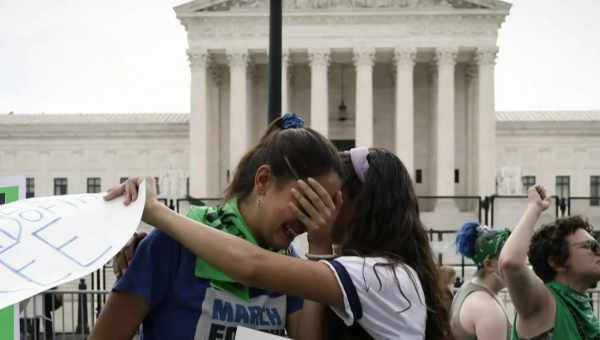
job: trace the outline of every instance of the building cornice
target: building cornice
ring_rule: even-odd
[[[401,0],[389,0],[385,2],[367,0],[354,2],[330,0],[326,1],[318,0],[304,0],[299,2],[290,0],[284,3],[284,14],[289,14],[307,12],[356,12],[379,11],[408,12],[430,12],[435,11],[448,12],[471,11],[500,11],[508,13],[512,5],[507,2],[499,0]],[[193,0],[173,8],[177,16],[188,14],[203,13],[267,13],[270,5],[269,0]]]
[[[466,16],[487,17],[507,16],[510,11],[498,10],[454,10],[450,11],[444,10],[407,10],[395,11],[383,9],[373,9],[357,11],[351,10],[338,9],[336,10],[312,10],[291,12],[283,14],[283,19],[298,17],[326,17],[349,16],[356,17],[375,16],[392,17],[396,16],[407,17],[429,17],[433,16],[454,17]],[[182,13],[178,14],[177,18],[181,20],[189,18],[227,18],[254,17],[263,18],[269,15],[265,12],[247,12],[241,11],[239,12],[204,12]]]
[[[600,137],[600,121],[497,121],[496,128],[496,136],[501,137],[543,137],[547,138],[567,136],[576,136],[587,137],[591,136]]]
[[[43,125],[29,126],[19,126],[10,128],[0,127],[0,140],[18,140],[33,139],[40,140],[73,139],[152,139],[184,139],[188,138],[189,130],[188,123],[180,126],[167,125],[163,127],[159,127],[147,125],[138,125],[134,130],[130,127],[121,127],[110,125],[104,125],[100,124],[91,128],[88,124],[84,126],[78,125],[72,125],[60,127]]]
[[[496,117],[498,121],[529,122],[548,121],[552,122],[557,121],[575,122],[580,121],[600,121],[600,111],[594,110],[590,110],[586,111],[500,111],[496,112]]]
[[[9,139],[62,139],[101,138],[148,138],[152,139],[175,138],[188,138],[189,130],[189,114],[86,114],[77,115],[63,114],[20,114],[14,115],[0,114],[0,140]],[[521,111],[519,112],[497,112],[496,131],[497,136],[569,136],[573,135],[590,136],[600,136],[600,111]],[[348,126],[353,125],[353,120],[348,120],[344,124]]]
[[[15,114],[0,114],[0,140],[45,139],[116,138],[126,139],[131,138],[149,138],[153,139],[172,138],[187,138],[189,131],[189,114]]]
[[[476,14],[470,13],[466,15],[443,13],[420,13],[413,15],[406,13],[366,12],[364,13],[316,13],[296,14],[284,17],[283,22],[286,38],[285,47],[293,49],[325,44],[333,48],[343,45],[347,47],[350,41],[368,43],[377,47],[396,47],[399,43],[417,47],[425,47],[438,46],[451,40],[456,46],[496,46],[498,29],[504,21],[505,15]],[[237,17],[230,15],[192,17],[181,20],[187,30],[190,49],[202,48],[221,49],[238,46],[245,46],[249,48],[266,48],[264,41],[268,41],[268,27],[266,17],[262,14],[258,16],[243,16]],[[382,31],[382,25],[387,25],[388,29]]]

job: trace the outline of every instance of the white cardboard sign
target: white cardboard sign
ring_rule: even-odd
[[[259,331],[240,326],[237,327],[236,335],[235,339],[238,340],[290,340],[287,338],[278,336]]]
[[[127,207],[123,205],[124,197],[120,197],[109,202],[104,201],[103,194],[86,194],[44,197],[27,199],[0,206],[0,309],[28,298],[53,287],[82,277],[99,268],[107,262],[120,250],[135,231],[141,219],[145,198],[145,182],[140,186],[138,199]]]

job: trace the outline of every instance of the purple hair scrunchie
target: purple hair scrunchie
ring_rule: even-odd
[[[355,172],[361,182],[365,183],[365,176],[367,171],[369,167],[369,162],[368,164],[367,156],[369,153],[369,147],[357,147],[351,149],[350,152],[351,159],[353,166]]]

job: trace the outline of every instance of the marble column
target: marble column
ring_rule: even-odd
[[[330,59],[328,48],[321,48],[319,49],[310,49],[308,52],[310,62],[311,74],[311,98],[310,127],[327,137],[329,132],[329,119],[328,96],[328,68]]]
[[[479,186],[478,166],[478,144],[477,146],[479,135],[478,127],[477,94],[477,70],[478,68],[476,64],[469,64],[465,71],[467,93],[466,91],[467,114],[467,141],[466,145],[467,159],[467,174],[468,186],[467,191],[468,195],[479,195],[478,184]]]
[[[226,70],[226,66],[213,63],[209,69],[209,81],[210,113],[209,126],[213,127],[209,132],[210,144],[212,142],[211,155],[208,159],[209,174],[208,187],[208,197],[218,197],[222,194],[226,185],[226,165],[227,161],[223,158],[228,155],[227,143],[224,139],[228,135],[223,126],[224,114],[221,110],[221,98],[223,91],[223,80]]]
[[[437,137],[436,133],[437,107],[438,80],[437,67],[435,60],[429,64],[427,68],[427,79],[430,93],[429,94],[429,132],[427,137],[428,141],[429,155],[429,161],[425,175],[427,179],[425,182],[427,186],[427,195],[435,196],[437,191],[436,174],[436,153]],[[434,200],[430,203],[434,206]],[[428,208],[432,209],[434,208],[430,207]]]
[[[496,127],[494,74],[495,70],[495,61],[497,53],[497,47],[490,48],[480,48],[477,50],[475,60],[478,66],[477,81],[477,97],[478,147],[478,187],[479,195],[490,195],[495,193],[496,163]]]
[[[404,164],[411,176],[414,176],[414,88],[413,77],[416,54],[416,48],[396,48],[394,52],[394,59],[396,71],[395,112],[395,152]]]
[[[229,65],[230,75],[230,102],[229,133],[230,139],[229,162],[229,167],[232,177],[239,161],[245,152],[248,151],[250,139],[249,129],[250,125],[248,110],[247,81],[247,69],[249,61],[249,55],[247,50],[227,50],[227,60]]]
[[[290,90],[289,92],[290,85],[288,71],[290,64],[290,53],[288,50],[284,50],[282,54],[282,58],[281,62],[282,68],[282,74],[281,72],[282,77],[281,84],[282,88],[281,95],[281,113],[291,112],[290,105]]]
[[[208,67],[210,66],[211,58],[210,54],[205,51],[188,51],[188,55],[191,71],[191,101],[189,131],[190,141],[189,163],[190,179],[190,195],[194,197],[208,197],[209,175],[209,166],[210,149],[209,130],[211,125],[210,114],[208,88]]]
[[[455,69],[457,51],[456,49],[446,48],[448,49],[437,49],[435,56],[435,61],[437,65],[437,94],[436,113],[434,131],[436,138],[435,152],[436,168],[435,175],[437,196],[453,196],[455,191],[454,174],[455,162]]]
[[[375,48],[355,48],[353,52],[353,60],[356,71],[356,105],[355,128],[355,140],[357,146],[373,146],[374,142],[373,103],[373,68],[375,57]]]

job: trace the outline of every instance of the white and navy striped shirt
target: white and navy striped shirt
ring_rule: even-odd
[[[406,265],[397,265],[393,267],[376,265],[388,263],[386,258],[368,258],[349,256],[343,256],[330,261],[324,261],[335,274],[344,296],[344,308],[331,307],[334,312],[342,319],[347,326],[351,326],[356,322],[370,335],[377,340],[391,339],[414,340],[424,340],[425,334],[427,312],[424,294],[418,275],[412,268]]]

